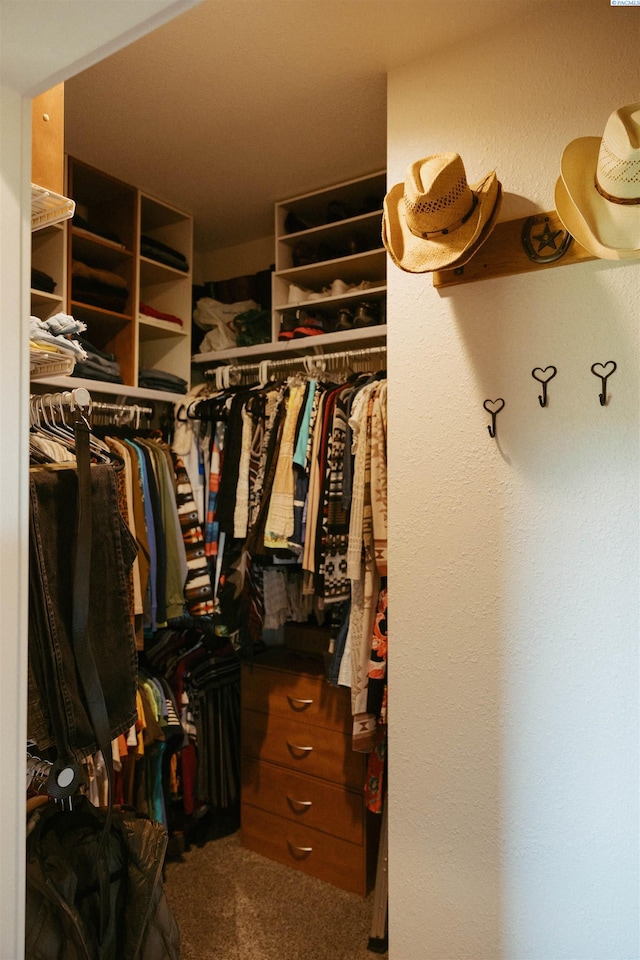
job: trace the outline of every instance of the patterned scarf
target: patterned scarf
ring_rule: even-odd
[[[323,577],[324,598],[326,603],[338,603],[350,599],[350,583],[347,577],[347,564],[346,559],[349,528],[348,514],[343,505],[343,472],[348,403],[353,387],[347,386],[336,395],[331,428],[328,438],[325,474],[323,520],[322,555],[320,571]]]
[[[190,481],[182,459],[177,454],[172,453],[173,462],[177,485],[176,500],[182,535],[185,547],[188,573],[184,588],[185,601],[190,614],[195,617],[211,616],[214,610],[212,585],[206,558],[204,539]]]

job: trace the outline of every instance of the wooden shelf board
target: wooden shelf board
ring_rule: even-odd
[[[234,359],[244,359],[248,360],[265,358],[272,356],[301,355],[341,347],[356,349],[370,345],[376,341],[385,342],[387,331],[387,325],[378,325],[370,327],[337,332],[287,341],[266,343],[244,348],[240,347],[220,351],[192,355],[192,362],[197,364],[227,362]]]
[[[457,269],[438,271],[433,272],[433,287],[442,288],[485,279],[509,276],[522,273],[533,272],[597,259],[585,249],[574,238],[565,253],[560,259],[543,263],[531,260],[525,250],[522,240],[523,227],[530,217],[524,217],[497,223],[491,235],[468,263]],[[530,232],[534,235],[545,229],[545,217],[550,234],[560,232],[553,242],[559,247],[565,235],[565,230],[555,210],[535,215],[536,227]],[[539,251],[541,256],[554,252],[548,245]]]
[[[373,262],[377,267],[381,261],[386,265],[386,252],[384,247],[377,247],[370,250],[347,256],[284,269],[275,272],[272,276],[303,285],[307,283],[313,283],[315,279],[324,282],[325,276],[330,275],[334,280],[338,277],[345,279],[339,271],[349,275],[345,282],[349,282],[351,275],[367,271]],[[360,277],[360,279],[368,279],[368,277]]]
[[[164,282],[168,283],[178,280],[185,280],[190,283],[191,277],[189,271],[182,271],[169,265],[145,256],[140,255],[139,259],[140,267],[140,277],[142,286]]]
[[[292,246],[302,240],[315,239],[319,234],[321,238],[325,233],[337,236],[347,235],[352,232],[354,227],[370,224],[378,227],[382,218],[383,210],[380,209],[334,221],[331,221],[290,233],[283,233],[276,238],[278,242]]]
[[[40,290],[36,288],[31,288],[30,293],[32,302],[37,303],[56,303],[63,304],[63,296],[58,294]]]
[[[138,317],[141,338],[174,337],[182,338],[188,335],[188,330],[183,326],[171,322],[156,318],[150,317],[144,314],[140,313]]]
[[[62,376],[58,377],[40,377],[38,383],[61,389],[71,389],[83,387],[93,395],[100,394],[161,401],[175,403],[183,402],[185,395],[139,387],[135,387],[125,384],[117,384],[83,378]]]
[[[310,309],[317,308],[322,309],[325,305],[334,308],[342,303],[351,304],[354,300],[361,301],[366,301],[368,298],[379,299],[386,294],[386,285],[378,285],[366,289],[348,290],[344,294],[304,300],[294,303],[288,303],[276,305],[273,309],[276,313],[294,312],[298,309]]]
[[[124,325],[133,323],[133,316],[129,314],[122,314],[76,300],[72,300],[70,306],[78,312],[78,318],[85,320],[88,316],[91,320],[98,321],[103,321],[115,325]]]

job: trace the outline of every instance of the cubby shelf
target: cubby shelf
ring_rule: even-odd
[[[336,332],[348,333],[348,340],[354,344],[370,338],[369,327],[335,331],[339,311],[355,311],[360,303],[367,303],[381,326],[385,323],[386,279],[386,253],[381,240],[382,203],[386,187],[386,174],[382,171],[279,202],[275,206],[275,271],[272,277],[272,342],[276,342],[283,327],[290,326],[300,310],[317,315],[326,333],[313,339],[317,348],[334,345]]]

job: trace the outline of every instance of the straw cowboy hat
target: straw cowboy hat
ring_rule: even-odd
[[[608,119],[602,139],[595,137],[582,137],[571,142],[564,150],[561,161],[561,176],[558,180],[555,192],[556,210],[565,229],[594,256],[607,259],[623,259],[640,257],[640,101],[615,110]]]
[[[427,157],[410,164],[405,181],[392,187],[384,198],[382,241],[395,264],[406,272],[420,273],[460,266],[467,262],[489,235],[495,223],[501,199],[501,187],[494,170],[478,184],[469,186],[464,166],[458,153],[450,152]]]

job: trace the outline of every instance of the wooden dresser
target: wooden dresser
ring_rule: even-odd
[[[379,818],[366,812],[364,790],[367,756],[352,751],[350,697],[348,689],[331,687],[325,679],[322,659],[276,647],[242,666],[242,788],[241,833],[243,845],[267,857],[364,896],[373,884]]]

